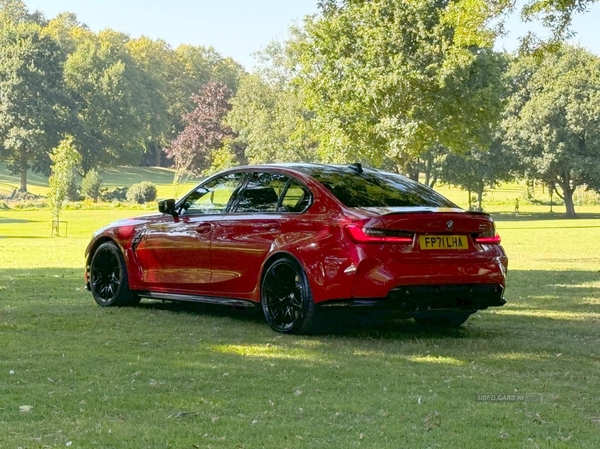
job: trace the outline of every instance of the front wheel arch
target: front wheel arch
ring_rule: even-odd
[[[93,297],[97,304],[103,307],[136,305],[140,299],[138,295],[129,289],[128,272],[127,267],[120,246],[112,240],[108,239],[94,246],[94,251],[90,251],[89,266],[89,287]]]

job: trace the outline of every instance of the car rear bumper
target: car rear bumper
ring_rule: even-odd
[[[489,307],[496,307],[503,306],[507,301],[503,298],[504,288],[501,284],[468,284],[464,285],[409,285],[391,289],[386,298],[366,298],[345,300],[327,301],[319,304],[323,307],[345,306],[350,307],[369,307],[382,308],[404,312],[410,315],[428,311],[456,310],[469,311],[483,310]]]

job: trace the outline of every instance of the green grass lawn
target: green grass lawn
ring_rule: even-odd
[[[600,440],[600,348],[600,207],[581,208],[578,220],[560,219],[540,208],[524,207],[520,216],[500,209],[494,214],[510,260],[506,307],[476,314],[459,330],[434,332],[422,330],[411,321],[393,321],[374,316],[329,316],[329,326],[314,336],[285,336],[274,333],[252,312],[144,301],[136,308],[101,309],[83,288],[83,252],[93,230],[113,220],[141,212],[126,210],[75,210],[63,212],[62,219],[68,221],[68,238],[50,238],[49,211],[0,211],[0,448],[76,447],[273,448],[367,447],[374,448],[476,448],[597,447]],[[523,402],[477,402],[477,394],[536,394]]]

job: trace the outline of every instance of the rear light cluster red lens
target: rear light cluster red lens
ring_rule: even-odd
[[[401,231],[376,228],[365,228],[355,225],[349,225],[344,228],[350,238],[357,243],[412,243],[413,239],[414,233],[407,231]]]
[[[481,244],[501,244],[501,238],[496,232],[495,228],[492,226],[488,231],[480,233],[475,236],[475,242]]]

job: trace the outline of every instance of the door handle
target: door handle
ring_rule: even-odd
[[[201,223],[195,229],[198,234],[204,235],[210,233],[212,226],[210,223]]]

